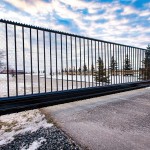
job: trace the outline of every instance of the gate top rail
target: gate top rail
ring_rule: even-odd
[[[12,21],[1,19],[0,18],[0,22],[13,25],[21,26],[25,27],[39,30],[46,31],[50,32],[55,33],[66,35],[80,38],[84,38],[84,39],[96,41],[103,42],[111,44],[115,44],[116,45],[128,47],[142,50],[146,50],[146,49],[133,46],[123,44],[112,42],[107,41],[94,38],[92,38],[84,36],[74,34],[70,33],[68,33],[60,31],[50,29],[37,26],[35,26],[27,24],[20,23]]]

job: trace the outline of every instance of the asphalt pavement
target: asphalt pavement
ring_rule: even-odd
[[[80,145],[83,149],[102,150],[150,150],[150,87],[141,89],[115,94],[93,98],[59,105],[47,107],[40,109],[46,116],[49,119],[53,120],[56,125],[62,129],[65,133]]]

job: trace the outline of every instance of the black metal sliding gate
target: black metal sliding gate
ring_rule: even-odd
[[[55,104],[80,99],[126,90],[137,88],[149,83],[150,77],[150,52],[145,49],[110,42],[71,34],[47,29],[8,21],[4,20],[0,20],[0,95],[0,114],[25,109]]]

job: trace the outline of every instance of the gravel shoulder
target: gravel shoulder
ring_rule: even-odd
[[[0,146],[0,150],[37,150],[78,150],[80,149],[75,142],[71,140],[68,136],[59,129],[56,127],[54,126],[50,128],[41,128],[34,132],[26,132],[23,134],[21,134],[15,135],[14,140],[7,144],[2,145]]]
[[[36,110],[25,111],[23,112],[0,116],[0,150],[79,150],[81,149],[76,143],[57,127],[49,120],[48,121],[45,119],[45,115],[42,114],[39,110],[35,109]]]

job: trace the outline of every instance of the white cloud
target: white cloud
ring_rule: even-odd
[[[89,5],[90,4],[92,3],[88,3],[81,0],[70,0],[72,1],[68,0],[63,1],[65,0],[58,0],[58,1],[70,6],[75,9],[80,9],[78,8],[82,9],[87,8]]]
[[[149,29],[143,26],[139,23],[137,24],[138,17],[147,17],[147,20],[150,20],[149,14],[150,15],[148,7],[149,5],[145,6],[145,10],[139,10],[131,6],[126,6],[122,4],[118,1],[115,1],[111,3],[92,2],[88,2],[81,0],[52,0],[48,2],[45,2],[41,0],[34,1],[28,0],[24,1],[20,0],[10,1],[12,0],[3,0],[16,7],[21,10],[19,12],[15,12],[11,10],[5,10],[8,8],[0,7],[1,10],[0,17],[6,19],[13,20],[30,24],[41,26],[48,28],[51,28],[55,30],[61,30],[67,32],[72,32],[76,34],[98,38],[101,38],[106,40],[110,40],[116,42],[125,41],[126,44],[130,42],[134,36],[134,40],[139,39],[139,36],[135,37],[136,34],[143,34],[150,33]],[[143,43],[147,42],[147,37],[146,37],[136,43],[142,47],[146,47]],[[69,26],[65,24],[60,24],[59,19],[67,20],[71,22],[71,25]],[[134,21],[135,17],[131,19],[126,17],[126,15],[136,14],[137,16],[135,22]],[[122,12],[120,11],[121,18],[118,18],[117,10],[122,10]],[[130,35],[128,38],[124,37],[123,35],[127,34]],[[25,12],[29,14],[28,16],[21,14]],[[135,0],[131,0],[131,4],[135,2]],[[101,20],[106,20],[105,22],[101,23]],[[98,13],[98,11],[103,11],[103,13]],[[135,25],[134,27],[130,26],[134,23]],[[87,13],[84,13],[85,8],[87,11]]]
[[[130,6],[124,6],[122,14],[123,15],[135,14],[139,14],[139,11]]]
[[[4,0],[4,1],[9,3],[17,8],[18,8],[30,14],[37,16],[41,13],[43,14],[47,14],[47,13],[51,12],[51,5],[48,3],[44,2],[40,0],[33,1],[29,0],[23,1],[25,0],[14,0],[16,1],[8,0]]]
[[[139,16],[149,16],[150,18],[150,10],[144,10],[146,11],[141,11],[139,14]]]
[[[73,13],[75,12],[68,10],[70,9],[67,9],[65,5],[60,5],[62,4],[57,1],[53,1],[52,3],[53,9],[56,13],[58,15],[62,18],[67,19],[74,19],[79,18],[80,15],[77,13]]]
[[[150,10],[150,2],[144,4],[145,8],[149,8]]]
[[[0,4],[0,10],[1,12],[4,8],[4,5]]]

